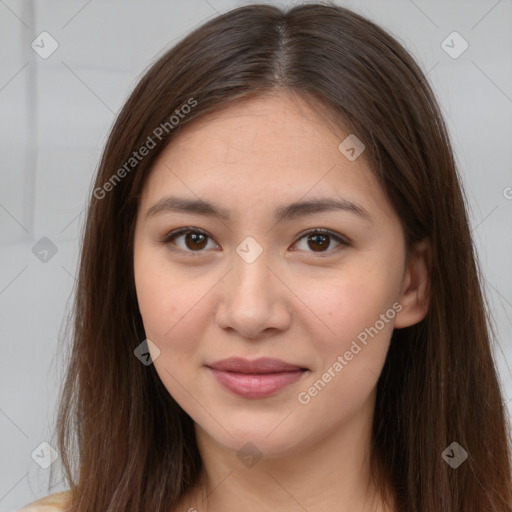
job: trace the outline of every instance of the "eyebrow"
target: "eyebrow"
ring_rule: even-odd
[[[274,215],[276,222],[295,219],[304,216],[329,211],[345,211],[359,216],[365,220],[372,222],[372,219],[368,212],[361,206],[348,200],[341,198],[324,198],[307,201],[295,202],[288,205],[279,207],[275,210]],[[215,216],[221,219],[229,221],[231,217],[229,210],[207,201],[175,196],[168,196],[162,198],[147,211],[146,218],[154,216],[161,213],[168,212],[186,213],[211,217]]]

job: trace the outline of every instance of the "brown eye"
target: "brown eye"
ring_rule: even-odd
[[[198,249],[202,249],[206,246],[207,236],[200,233],[190,232],[185,235],[185,244],[188,248],[196,250]]]
[[[187,256],[191,253],[199,253],[204,252],[203,249],[207,248],[208,242],[213,240],[204,232],[200,230],[188,228],[185,228],[169,233],[161,242],[169,246],[169,249],[179,252],[188,253]],[[176,246],[176,248],[171,246]]]
[[[350,245],[349,241],[339,234],[327,230],[323,230],[315,229],[317,230],[312,230],[304,234],[296,244],[305,241],[299,249],[307,252],[313,252],[322,255],[325,253],[329,255],[337,249],[341,247]],[[332,247],[333,241],[338,245],[333,248]]]
[[[308,245],[312,250],[316,252],[318,251],[322,251],[328,248],[330,243],[330,238],[328,235],[320,234],[314,235],[308,235]]]
[[[208,248],[208,242],[211,241],[214,247],[218,247],[207,233],[199,229],[183,228],[168,234],[161,242],[168,246],[170,250],[192,256],[199,255],[203,250]],[[316,253],[319,255],[329,255],[340,247],[349,246],[350,242],[343,236],[331,231],[315,229],[308,232],[303,235],[296,244],[306,241],[305,246],[298,248],[303,251]],[[333,242],[338,245],[333,248],[331,247]]]

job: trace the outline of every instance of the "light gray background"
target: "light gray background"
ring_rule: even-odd
[[[13,510],[37,498],[66,488],[60,485],[48,489],[50,472],[59,464],[43,471],[30,456],[39,443],[50,439],[59,382],[63,372],[56,346],[73,290],[84,205],[101,152],[113,120],[144,68],[192,29],[219,13],[246,3],[225,0],[149,1],[120,0],[58,1],[0,0],[0,248],[0,511]],[[510,268],[512,249],[512,162],[512,0],[434,1],[419,0],[367,1],[355,2],[339,1],[384,26],[404,44],[427,73],[443,109],[470,204],[470,218],[498,337],[496,357],[507,401],[512,398],[512,377],[509,367],[512,356],[512,275]],[[47,60],[39,57],[30,45],[42,31],[48,31],[60,46]],[[455,30],[470,44],[467,50],[455,60],[440,45]],[[32,253],[32,246],[46,236],[57,246],[57,253],[44,264]]]

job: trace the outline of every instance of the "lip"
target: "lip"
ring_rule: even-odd
[[[207,365],[209,369],[220,384],[233,393],[246,398],[261,398],[272,395],[297,381],[309,370],[277,359],[263,358],[251,361],[241,358],[230,358]]]
[[[264,374],[302,370],[306,370],[307,368],[285,362],[278,359],[262,357],[254,360],[250,360],[239,357],[234,357],[217,361],[206,366],[217,370],[235,372],[239,373]]]

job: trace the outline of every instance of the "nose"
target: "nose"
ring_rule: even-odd
[[[270,267],[264,253],[250,264],[235,253],[233,259],[234,269],[224,277],[221,293],[221,302],[217,310],[216,317],[218,326],[223,329],[234,330],[243,338],[254,339],[262,337],[266,331],[283,331],[289,328],[291,320],[291,310],[290,297],[292,293],[283,282],[278,270]]]

